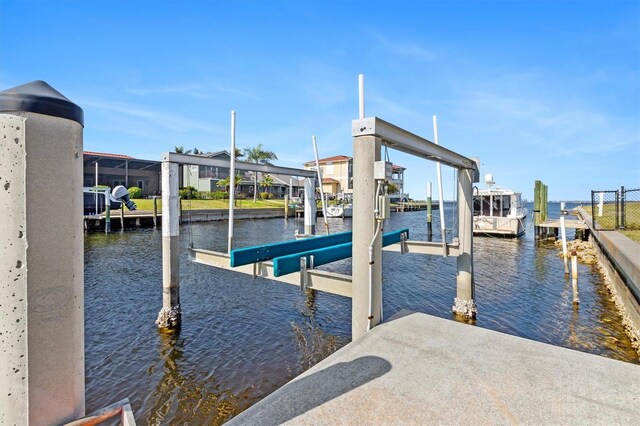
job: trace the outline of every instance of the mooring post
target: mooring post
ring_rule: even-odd
[[[109,194],[107,193],[105,197],[105,233],[108,233],[107,234],[111,232],[111,212]]]
[[[235,170],[236,136],[236,110],[231,110],[231,133],[230,160],[229,183],[230,187],[229,196],[228,225],[228,242],[227,252],[230,254],[233,248],[234,236],[234,221],[235,199]]]
[[[157,201],[158,197],[154,195],[153,198],[153,222],[154,228],[157,227],[157,211],[158,213]]]
[[[123,232],[125,227],[124,216],[124,211],[125,205],[123,201],[121,204],[120,213],[121,232],[122,230]]]
[[[565,269],[565,275],[569,275],[568,263],[568,259],[567,242],[566,233],[565,220],[564,216],[560,216],[560,228],[562,243],[563,257]]]
[[[286,221],[288,219],[289,211],[289,198],[288,194],[285,194],[284,197],[284,217]]]
[[[473,180],[472,178],[473,170],[469,169],[458,169],[458,226],[459,254],[457,258],[457,291],[452,310],[455,314],[471,319],[476,317],[477,311],[475,300],[475,287],[473,265],[473,218],[472,214],[473,198]],[[441,209],[440,214],[444,214]]]
[[[541,188],[542,184],[540,180],[536,180],[534,186],[534,204],[533,211],[534,233],[535,239],[540,239],[540,218],[541,214],[540,212],[541,206],[540,208],[541,202]]]
[[[305,178],[304,183],[304,235],[315,235],[317,215],[317,209],[315,197],[315,179],[311,178]]]
[[[0,250],[0,325],[2,341],[0,355],[0,424],[63,424],[83,416],[85,408],[84,319],[83,168],[83,110],[43,81],[34,82],[0,92]],[[53,208],[62,200],[66,208]]]
[[[179,220],[178,215],[179,211],[178,182],[178,163],[162,162],[162,250],[163,272],[163,306],[158,315],[156,322],[159,328],[171,330],[179,327],[181,322],[180,298],[179,289]]]
[[[579,304],[578,285],[578,270],[577,251],[573,250],[571,253],[572,276],[573,304]]]
[[[432,182],[427,182],[427,237],[427,241],[432,242]]]
[[[369,303],[372,309],[371,327],[377,325],[381,320],[382,284],[382,243],[381,232],[373,243],[373,264],[369,264],[369,248],[372,242],[376,227],[374,212],[376,183],[374,179],[374,162],[381,160],[381,139],[373,136],[362,136],[354,138],[353,151],[353,219],[352,226],[353,232],[352,243],[352,339],[356,339],[367,331],[369,319]]]

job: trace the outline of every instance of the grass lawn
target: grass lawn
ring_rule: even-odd
[[[188,210],[229,209],[229,200],[185,200],[181,200],[183,210]],[[242,209],[267,208],[284,208],[284,200],[257,200],[255,204],[252,199],[250,200],[236,200],[235,207]],[[153,211],[153,199],[136,199],[132,201],[136,203],[138,210],[142,210]],[[160,199],[157,200],[158,209],[160,212],[162,203]]]
[[[626,229],[618,229],[619,232],[636,242],[640,243],[640,202],[626,202],[625,219]],[[610,203],[603,206],[603,217],[596,217],[596,221],[604,228],[615,228],[615,217],[616,213],[615,204]],[[591,205],[586,205],[585,210],[591,215]],[[595,206],[596,216],[598,213],[598,206]]]

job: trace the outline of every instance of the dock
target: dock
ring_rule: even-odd
[[[341,349],[231,420],[228,425],[258,424],[262,425],[291,424],[610,424],[636,424],[640,414],[638,386],[640,382],[640,366],[509,335],[424,314],[403,311]]]
[[[587,225],[583,220],[573,219],[565,219],[565,229],[579,229],[584,230],[589,229]],[[560,219],[548,219],[538,225],[539,227],[556,229],[560,229]]]

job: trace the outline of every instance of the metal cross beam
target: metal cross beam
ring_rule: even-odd
[[[459,169],[472,169],[478,174],[478,166],[475,161],[434,143],[383,120],[377,117],[369,117],[361,119],[352,120],[352,137],[367,136],[374,136],[380,138],[383,145],[423,158],[440,162],[446,165]]]
[[[190,249],[193,261],[203,264],[246,274],[256,277],[260,277],[292,285],[303,286],[307,288],[330,293],[347,297],[352,297],[352,292],[351,277],[343,274],[315,269],[308,269],[305,271],[300,271],[277,277],[274,274],[273,266],[272,262],[268,261],[234,267],[230,267],[230,258],[228,254],[202,249]]]
[[[259,164],[247,162],[235,161],[235,170],[255,171],[263,173],[278,174],[313,178],[316,176],[316,172],[312,170],[308,170],[285,167],[268,164]],[[180,164],[208,166],[230,168],[230,160],[225,160],[214,158],[209,158],[197,155],[182,154],[170,152],[161,154],[161,161]]]

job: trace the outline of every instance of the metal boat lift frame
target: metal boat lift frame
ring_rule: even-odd
[[[375,186],[373,162],[380,161],[382,145],[432,161],[437,161],[458,170],[458,238],[449,243],[410,241],[403,238],[385,250],[423,254],[457,256],[457,290],[452,309],[455,314],[474,319],[476,313],[473,262],[472,184],[479,181],[479,168],[475,161],[376,117],[363,118],[352,120],[353,151],[354,163],[353,231],[351,248],[352,276],[319,270],[300,253],[300,270],[277,277],[271,260],[231,267],[230,254],[200,249],[190,249],[196,262],[282,282],[345,296],[352,298],[352,339],[365,333],[369,325],[374,326],[381,321],[382,283],[382,234],[373,241],[375,231],[374,210]],[[178,260],[178,164],[210,165],[229,168],[230,161],[183,154],[165,153],[162,157],[162,183],[163,217],[169,220],[163,220],[163,307],[156,321],[161,328],[172,328],[180,325],[180,312]],[[238,170],[254,170],[263,172],[312,177],[316,172],[306,170],[241,162],[236,162]],[[371,244],[373,251],[373,263],[369,261],[368,251]]]

